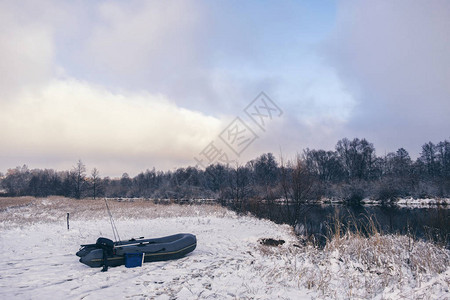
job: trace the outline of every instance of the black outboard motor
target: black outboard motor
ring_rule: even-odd
[[[99,238],[98,238],[95,244],[87,244],[81,245],[81,247],[77,253],[75,254],[80,257],[81,257],[85,256],[93,250],[96,249],[105,249],[109,255],[113,255],[114,243],[112,240],[105,238],[101,237]]]
[[[102,272],[104,272],[108,270],[107,256],[108,257],[113,257],[114,243],[112,240],[105,238],[101,237],[97,239],[96,244],[95,244],[97,248],[99,248],[103,250],[103,267]]]
[[[111,240],[107,238],[99,237],[101,238],[98,238],[95,245],[99,248],[106,249],[109,251],[111,251],[111,256],[114,246],[114,242]]]

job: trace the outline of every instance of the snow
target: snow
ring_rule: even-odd
[[[26,205],[0,210],[0,299],[146,299],[325,299],[370,298],[379,299],[414,298],[449,299],[450,270],[449,266],[450,256],[449,251],[421,242],[415,242],[411,251],[405,252],[403,246],[409,242],[405,237],[386,236],[374,237],[370,240],[347,237],[336,238],[326,249],[321,250],[311,246],[299,246],[299,241],[289,226],[276,224],[249,216],[239,216],[221,207],[208,205],[201,206],[155,205],[149,202],[125,203],[109,202],[121,239],[144,236],[149,238],[184,232],[194,233],[197,237],[198,246],[191,254],[181,259],[163,262],[146,263],[141,267],[136,268],[114,267],[103,273],[79,263],[75,253],[81,244],[94,242],[100,236],[111,237],[112,231],[101,201],[79,201],[63,199],[36,199]],[[428,260],[405,263],[406,255],[414,257],[414,251],[427,251]],[[286,241],[282,246],[274,247],[259,245],[260,238],[282,239]],[[66,226],[66,212],[71,212],[70,231]],[[437,261],[441,268],[433,267],[433,261]],[[376,248],[373,252],[367,247]]]
[[[444,208],[450,208],[450,198],[418,198],[416,199],[411,197],[409,198],[403,198],[399,199],[396,203],[400,206],[413,207],[421,207],[434,206],[438,205]]]
[[[58,210],[44,217],[37,212],[29,212],[29,207],[23,209],[27,220],[36,213],[46,222],[30,222],[24,225],[8,221],[1,233],[0,242],[0,299],[20,298],[25,299],[103,299],[109,297],[139,299],[181,299],[216,298],[220,299],[252,297],[270,299],[291,295],[296,299],[306,298],[309,291],[298,289],[297,285],[280,286],[271,284],[269,279],[263,280],[255,270],[276,266],[276,258],[265,260],[257,251],[258,239],[265,237],[281,238],[294,243],[295,239],[288,226],[276,225],[271,222],[248,217],[240,217],[219,207],[209,212],[204,212],[202,207],[187,207],[188,213],[183,213],[184,206],[164,206],[158,210],[166,208],[170,217],[144,218],[128,218],[116,211],[116,225],[122,238],[163,236],[181,232],[190,232],[197,236],[198,246],[192,254],[178,260],[164,262],[148,263],[139,268],[128,269],[123,266],[111,268],[105,273],[101,273],[99,269],[92,269],[78,262],[78,258],[74,255],[80,244],[93,243],[100,236],[111,237],[112,233],[108,219],[102,216],[98,220],[84,216],[70,222],[70,231],[66,229],[65,212]],[[49,201],[43,201],[33,209],[40,210],[49,205]],[[20,209],[14,209],[13,214],[19,214]],[[150,212],[144,209],[142,217]],[[194,216],[179,216],[183,214],[188,214]]]
[[[406,207],[413,208],[418,207],[422,208],[439,206],[440,208],[449,209],[450,207],[450,198],[418,198],[408,197],[406,198],[402,198],[396,199],[393,203],[401,207]],[[319,204],[341,204],[345,202],[343,199],[337,198],[327,198],[325,197],[320,199]],[[365,205],[378,205],[382,204],[382,201],[367,197],[363,199],[362,198],[361,203]]]

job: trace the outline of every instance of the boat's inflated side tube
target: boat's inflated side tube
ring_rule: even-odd
[[[97,248],[95,244],[92,244],[88,245],[82,245],[80,249],[76,254],[79,257],[83,257],[85,256],[93,250]]]
[[[97,239],[95,244],[82,245],[81,249],[75,254],[80,257],[80,262],[87,264],[92,267],[98,267],[108,265],[107,262],[108,257],[112,257],[114,252],[114,247],[115,243],[111,240],[106,238],[101,237]],[[95,257],[96,261],[92,261]]]

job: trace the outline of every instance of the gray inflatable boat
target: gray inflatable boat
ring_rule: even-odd
[[[196,247],[197,242],[195,235],[184,233],[153,239],[144,239],[142,238],[116,242],[106,238],[98,238],[95,244],[82,245],[76,255],[80,257],[80,262],[92,267],[103,267],[107,269],[108,266],[112,267],[126,264],[126,259],[127,255],[138,254],[143,254],[143,262],[149,262],[175,259],[180,258],[193,251]]]

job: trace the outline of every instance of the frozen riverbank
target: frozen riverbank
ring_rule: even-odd
[[[419,298],[444,299],[450,296],[448,289],[450,283],[449,252],[429,244],[412,241],[405,237],[387,236],[375,236],[370,239],[364,239],[354,236],[338,237],[330,243],[328,248],[320,250],[310,246],[300,246],[290,227],[247,216],[239,216],[221,207],[215,206],[196,206],[156,205],[143,201],[128,203],[110,203],[121,238],[162,236],[180,232],[192,232],[198,237],[198,247],[191,255],[178,260],[145,264],[141,268],[128,269],[122,266],[114,268],[105,273],[83,266],[74,255],[81,243],[93,243],[98,236],[111,237],[112,233],[106,213],[103,207],[104,202],[88,200],[49,199],[33,200],[17,205],[9,204],[0,211],[0,299],[47,299],[51,298],[82,299],[130,298],[135,299],[195,299],[202,298],[225,299],[252,299],[369,298]],[[284,239],[286,243],[278,247],[263,246],[257,241],[262,238]],[[71,212],[70,231],[66,229],[65,214]]]

